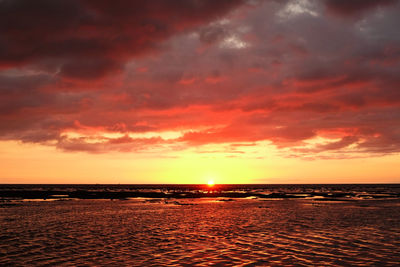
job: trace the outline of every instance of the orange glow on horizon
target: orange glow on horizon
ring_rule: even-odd
[[[0,141],[0,166],[3,171],[0,176],[0,183],[53,183],[126,184],[204,184],[208,187],[209,182],[220,184],[240,184],[259,183],[263,184],[300,183],[376,183],[380,177],[379,182],[386,183],[398,183],[400,175],[398,164],[400,155],[394,155],[383,157],[319,160],[305,160],[297,158],[283,158],[273,150],[267,150],[265,146],[258,145],[242,148],[247,152],[231,158],[229,151],[213,152],[218,146],[210,147],[206,154],[194,149],[168,152],[165,157],[160,157],[156,152],[150,153],[124,153],[118,152],[93,154],[73,152],[62,152],[50,146],[6,141]],[[262,151],[268,151],[268,157],[262,157]],[[391,170],[382,175],[381,169]],[[20,168],[22,161],[25,168]],[[159,166],[156,170],[153,165]]]

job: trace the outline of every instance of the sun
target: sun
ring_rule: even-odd
[[[209,184],[207,185],[211,187],[214,186],[215,182],[214,184],[214,180],[209,180],[207,184]]]

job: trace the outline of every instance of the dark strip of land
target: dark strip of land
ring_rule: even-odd
[[[380,198],[400,198],[400,193],[396,192],[381,194],[362,194],[354,192],[306,192],[286,193],[282,192],[274,193],[263,193],[247,191],[228,192],[212,190],[194,191],[181,191],[183,190],[153,192],[144,190],[130,191],[113,191],[101,190],[93,191],[77,190],[73,191],[55,190],[4,190],[0,190],[0,199],[117,199],[140,198],[174,198],[178,199],[187,198],[246,198],[250,197],[263,198],[286,198],[316,198],[319,200],[351,200],[357,197],[366,199],[371,198],[375,199]]]

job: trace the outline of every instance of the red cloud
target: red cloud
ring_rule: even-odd
[[[104,138],[100,140],[95,140],[95,141],[85,138],[60,138],[57,144],[57,148],[66,151],[74,152],[78,151],[84,151],[92,153],[104,153],[113,151],[124,152],[140,151],[148,149],[149,146],[153,147],[159,144],[166,144],[167,142],[161,138],[132,138],[126,135],[118,138]]]
[[[280,15],[288,2],[267,1],[240,5],[242,1],[183,0],[131,1],[44,1],[2,0],[0,6],[0,139],[54,145],[62,150],[98,153],[110,151],[140,151],[146,149],[197,146],[208,144],[256,144],[261,141],[269,141],[277,147],[301,154],[346,153],[373,153],[380,154],[400,152],[399,108],[400,104],[400,53],[397,32],[399,4],[393,4],[393,9],[382,8],[383,16],[377,17],[366,11],[393,1],[324,1],[326,6],[310,4],[308,13],[301,9],[285,18]],[[358,16],[359,9],[367,19],[356,27],[353,21],[337,16],[323,16],[325,7],[336,15]],[[247,44],[242,46],[222,46],[226,38]],[[323,143],[309,142],[318,137],[325,138]],[[175,132],[166,139],[165,132]]]

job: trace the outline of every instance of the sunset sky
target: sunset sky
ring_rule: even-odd
[[[119,0],[0,0],[0,183],[207,183],[208,179],[220,183],[400,183],[400,0],[299,0],[295,1],[182,0],[125,1]]]

